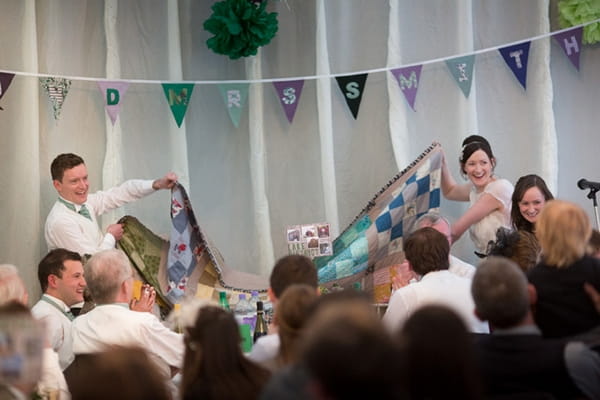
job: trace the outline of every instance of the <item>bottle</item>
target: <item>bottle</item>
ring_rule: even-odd
[[[219,291],[219,303],[221,307],[229,311],[230,311],[230,308],[229,303],[227,299],[227,294],[225,291],[221,291],[220,293]]]
[[[254,309],[246,298],[246,294],[240,292],[238,301],[233,308],[233,313],[238,325],[242,341],[241,345],[244,353],[250,353],[252,349],[253,339],[251,322],[253,321]]]
[[[264,319],[263,311],[263,302],[258,300],[257,305],[256,323],[253,338],[255,343],[259,339],[257,338],[267,335],[267,327],[266,323]]]

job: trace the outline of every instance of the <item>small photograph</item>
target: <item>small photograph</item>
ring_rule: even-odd
[[[332,254],[330,242],[323,242],[319,244],[319,251],[320,255],[330,255]]]
[[[319,248],[319,243],[317,238],[310,238],[308,241],[307,247],[310,248]]]
[[[316,237],[316,229],[315,225],[303,225],[302,228],[302,235],[305,239],[306,238]]]
[[[287,238],[288,242],[299,242],[300,240],[300,230],[297,228],[287,229]]]
[[[317,225],[318,237],[321,238],[325,238],[330,236],[329,232],[330,230],[330,225],[328,224]]]

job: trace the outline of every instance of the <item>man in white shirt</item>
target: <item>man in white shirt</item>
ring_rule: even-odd
[[[279,259],[274,266],[270,276],[270,285],[268,289],[268,296],[275,309],[278,300],[286,289],[293,284],[306,284],[318,290],[318,279],[316,267],[310,258],[302,255],[288,255]],[[254,344],[251,352],[248,357],[256,362],[263,362],[274,359],[278,355],[280,344],[279,336],[275,329],[271,326],[269,334],[261,337]]]
[[[92,255],[98,251],[115,247],[116,241],[120,240],[123,234],[123,227],[119,224],[110,224],[105,234],[98,227],[97,216],[148,195],[159,189],[171,189],[177,180],[177,176],[173,173],[169,173],[162,178],[154,180],[129,180],[118,186],[105,191],[99,191],[88,195],[89,186],[87,169],[83,159],[75,154],[69,153],[56,156],[51,165],[51,173],[54,186],[58,193],[59,197],[48,215],[45,226],[45,238],[49,249],[62,248],[77,252],[83,255],[87,254]]]
[[[102,351],[111,345],[136,346],[146,350],[151,358],[159,368],[167,384],[182,365],[184,353],[183,335],[173,332],[165,326],[150,312],[139,312],[130,310],[129,305],[133,291],[133,270],[125,252],[115,249],[101,251],[92,256],[85,265],[85,274],[89,282],[88,286],[92,296],[96,303],[96,307],[87,313],[79,316],[73,321],[73,350],[76,355],[76,360],[65,374],[68,382],[72,374],[77,374],[77,356]]]
[[[393,293],[390,299],[387,310],[383,317],[383,322],[390,331],[397,331],[411,314],[423,305],[430,304],[443,304],[454,310],[463,320],[470,331],[484,333],[489,332],[488,325],[477,318],[474,313],[474,304],[470,290],[471,280],[457,275],[449,271],[449,242],[445,236],[431,227],[425,227],[414,232],[404,240],[404,248],[405,256],[411,269],[422,278],[419,281],[400,288]]]
[[[83,301],[83,293],[86,286],[81,254],[64,249],[53,249],[40,262],[38,266],[38,276],[43,294],[41,299],[34,305],[31,311],[35,318],[45,323],[49,342],[53,349],[58,353],[60,365],[63,371],[73,360],[72,341],[72,324],[73,316],[70,310],[71,306]]]

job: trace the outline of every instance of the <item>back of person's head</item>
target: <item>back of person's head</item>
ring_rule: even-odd
[[[463,140],[461,153],[459,161],[461,168],[461,173],[466,176],[465,166],[467,161],[475,151],[481,150],[484,151],[489,158],[492,164],[492,168],[494,168],[496,164],[496,160],[493,153],[490,145],[488,141],[484,137],[477,135],[471,135]]]
[[[16,387],[25,394],[32,394],[38,381],[41,376],[41,372],[45,335],[42,323],[34,319],[28,307],[16,299],[0,305],[0,386],[5,384]]]
[[[490,256],[480,263],[474,276],[472,282],[471,290],[477,314],[480,319],[489,321],[494,328],[509,328],[520,324],[526,317],[530,309],[528,282],[524,272],[512,261],[503,257]]]
[[[536,225],[536,237],[538,238],[542,252],[542,257],[545,263],[551,266],[560,267],[566,267],[574,263],[585,255],[589,239],[591,235],[591,227],[589,219],[584,210],[579,206],[573,203],[561,200],[550,200],[542,210],[538,218]]]
[[[463,320],[452,310],[442,305],[426,305],[415,311],[407,320],[399,332],[397,337],[400,353],[399,357],[402,362],[400,381],[408,389],[409,398],[420,399],[474,399],[481,398],[481,391],[480,380],[477,371],[472,342]]]
[[[52,180],[62,181],[64,174],[65,170],[73,168],[81,164],[84,164],[84,160],[79,156],[71,153],[59,154],[52,162],[51,165],[51,172]]]
[[[287,365],[297,360],[297,345],[300,337],[304,330],[305,324],[310,314],[311,309],[318,298],[318,295],[313,286],[302,284],[293,284],[284,291],[277,304],[274,319],[280,339],[279,360],[282,365]]]
[[[69,388],[72,400],[97,400],[116,399],[139,400],[170,400],[171,396],[159,371],[148,355],[143,349],[136,347],[113,346],[102,352],[90,354],[78,359],[77,372],[69,382]]]
[[[275,297],[279,298],[287,287],[293,284],[305,284],[315,288],[315,291],[318,286],[318,280],[316,267],[310,258],[302,255],[289,255],[281,258],[277,261],[270,275],[270,287]]]
[[[129,260],[123,251],[115,249],[111,249],[101,251],[95,254],[89,259],[84,268],[87,286],[94,301],[99,304],[106,304],[114,302],[116,297],[119,293],[121,284],[127,279],[132,277],[132,269]]]
[[[321,397],[332,399],[361,398],[384,398],[389,399],[398,398],[397,369],[399,362],[396,349],[371,304],[363,297],[338,295],[338,293],[353,292],[345,289],[345,291],[322,295],[317,302],[316,309],[307,323],[304,337],[299,350],[299,361],[314,379],[314,385],[310,385]]]
[[[517,231],[502,227],[496,231],[496,241],[488,244],[487,256],[500,256],[508,258],[515,262],[525,272],[534,267],[539,262],[540,246],[534,234],[527,231],[521,230]]]
[[[62,273],[65,269],[64,262],[69,260],[83,262],[82,258],[80,254],[63,248],[58,248],[50,251],[40,262],[38,266],[38,277],[41,287],[43,293],[48,289],[48,277],[52,274],[62,279]]]
[[[420,275],[424,275],[429,272],[440,270],[444,270],[449,268],[449,254],[450,246],[447,238],[441,233],[430,227],[426,227],[417,230],[408,236],[404,242],[404,250],[405,256],[414,271]]]
[[[0,264],[0,305],[15,300],[25,304],[28,302],[28,294],[23,282],[19,275],[16,266],[9,264]]]
[[[518,230],[524,230],[530,232],[534,232],[534,226],[531,222],[526,220],[521,213],[519,204],[528,190],[534,187],[538,188],[546,202],[555,199],[544,181],[540,176],[533,174],[520,177],[516,183],[513,191],[512,198],[511,219],[514,227]]]
[[[185,327],[185,352],[182,376],[182,399],[198,398],[215,399],[234,399],[257,398],[263,386],[267,381],[270,375],[268,371],[246,358],[242,352],[240,344],[241,340],[238,326],[233,315],[229,312],[217,306],[207,305],[199,309],[193,325]]]

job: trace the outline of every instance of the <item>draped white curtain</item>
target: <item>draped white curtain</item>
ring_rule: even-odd
[[[0,102],[0,188],[0,262],[18,265],[35,300],[39,291],[35,268],[46,250],[43,234],[44,220],[56,197],[49,175],[49,163],[58,153],[76,152],[86,159],[93,191],[105,188],[124,178],[156,178],[173,169],[189,190],[198,220],[232,268],[268,275],[274,260],[286,253],[285,227],[292,224],[329,221],[334,232],[342,231],[380,188],[435,140],[441,142],[457,179],[460,143],[466,135],[477,132],[489,138],[498,159],[497,174],[515,182],[520,175],[536,172],[545,178],[559,197],[578,202],[591,212],[591,204],[574,184],[579,177],[600,181],[594,163],[600,117],[597,108],[600,79],[600,50],[597,45],[583,47],[579,73],[549,38],[532,41],[526,91],[521,87],[496,50],[476,54],[473,88],[467,100],[454,82],[444,62],[427,62],[503,45],[550,32],[551,25],[549,0],[468,0],[457,2],[442,0],[291,0],[271,1],[268,8],[279,13],[279,30],[272,42],[252,58],[237,61],[211,52],[204,44],[209,35],[202,27],[213,1],[181,0],[61,0],[57,1],[3,0],[0,4],[0,70],[18,73]],[[159,83],[132,83],[121,101],[121,112],[114,128],[107,118],[101,95],[93,78],[169,81],[215,81],[306,77],[320,77],[306,80],[293,124],[288,122],[271,83],[251,83],[247,105],[237,129],[230,120],[216,84],[196,84],[183,125],[177,128]],[[332,75],[395,67],[424,62],[414,112],[406,102],[391,72],[376,72],[369,75],[357,120],[353,119]],[[169,194],[161,191],[103,219],[105,226],[124,214],[134,215],[159,235],[169,235]],[[58,121],[54,120],[48,99],[38,83],[37,74],[91,78],[74,80]],[[467,205],[442,200],[442,212],[456,220]],[[473,261],[471,243],[465,238],[455,244],[454,253]]]

